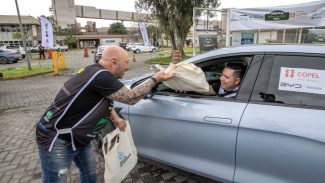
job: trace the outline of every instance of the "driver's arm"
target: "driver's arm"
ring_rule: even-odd
[[[132,89],[131,90],[125,87],[123,87],[119,90],[109,96],[110,99],[123,103],[132,105],[136,103],[140,100],[151,91],[152,88],[159,82],[167,80],[173,77],[175,75],[173,74],[166,74],[162,72],[158,72],[152,77],[151,77],[139,85]]]
[[[217,94],[211,85],[209,85],[209,91],[205,92],[200,92],[201,94],[206,95],[216,95]]]

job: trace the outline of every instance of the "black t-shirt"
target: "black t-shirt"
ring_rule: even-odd
[[[70,107],[67,112],[57,125],[59,129],[67,128],[71,127],[91,110],[102,98],[110,95],[114,93],[120,89],[124,86],[118,79],[109,72],[100,72],[94,79],[77,98]],[[70,79],[65,85],[66,88],[69,88],[69,85],[74,84],[74,81],[78,79],[78,77]],[[66,140],[70,140],[70,134],[62,134],[58,137]],[[95,64],[87,67],[100,67],[104,69],[100,64]]]
[[[124,86],[115,76],[98,64],[94,64],[89,66],[67,81],[57,95],[54,101],[41,118],[36,129],[36,138],[38,143],[42,146],[50,150],[57,136],[55,135],[60,134],[59,138],[66,140],[71,140],[71,134],[74,140],[73,146],[74,144],[78,149],[86,146],[96,136],[98,132],[108,120],[107,119],[110,114],[110,105],[113,101],[106,98],[120,89]],[[59,132],[60,129],[71,129],[71,132],[66,133],[63,131]]]
[[[120,89],[124,86],[115,76],[108,72],[102,72],[97,75],[94,79],[89,85],[80,95],[74,102],[69,109],[65,115],[57,125],[58,128],[64,128],[71,127],[85,115],[101,100],[103,96],[105,97],[110,95],[114,93]],[[98,64],[93,65],[88,67],[103,67]]]

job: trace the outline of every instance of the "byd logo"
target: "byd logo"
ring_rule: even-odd
[[[300,84],[294,84],[296,83],[293,84],[285,82],[280,82],[280,86],[284,87],[297,88],[302,88],[302,85]]]

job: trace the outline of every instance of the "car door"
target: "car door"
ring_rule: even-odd
[[[202,175],[211,178],[227,182],[232,182],[235,168],[235,149],[238,126],[243,112],[247,104],[247,100],[252,89],[252,84],[259,67],[259,60],[262,60],[260,55],[256,55],[246,75],[252,77],[245,77],[236,100],[231,99],[219,98],[215,96],[210,97],[195,95],[180,94],[171,92],[156,92],[152,98],[142,100],[136,104],[129,107],[129,119],[134,139],[139,155]],[[203,61],[207,63],[216,59]],[[217,59],[227,59],[227,57],[222,57]]]
[[[292,54],[288,55],[280,54],[266,56],[257,80],[252,97],[245,111],[240,124],[237,141],[235,182],[270,182],[274,183],[279,182],[325,182],[325,171],[325,123],[324,119],[325,113],[325,55]]]

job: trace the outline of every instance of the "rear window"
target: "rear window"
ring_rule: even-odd
[[[264,97],[265,101],[269,102],[273,102],[294,105],[306,106],[325,107],[325,57],[297,56],[275,56],[269,82],[267,89],[267,93]]]

